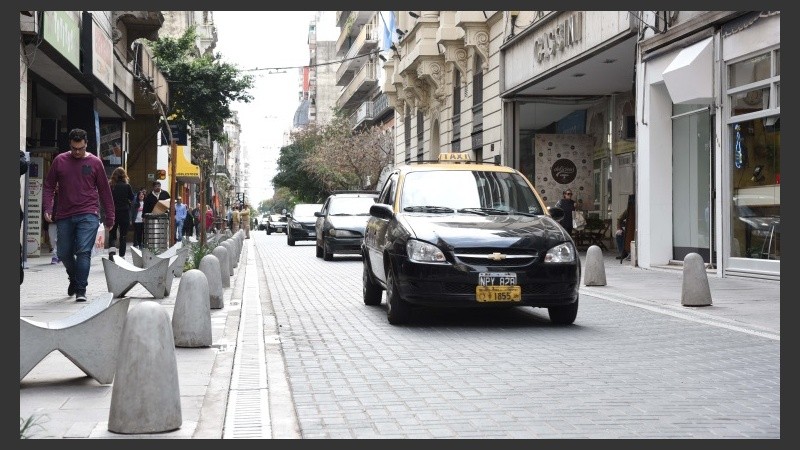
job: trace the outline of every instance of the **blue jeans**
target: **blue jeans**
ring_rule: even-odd
[[[181,241],[183,236],[183,230],[184,220],[177,220],[176,218],[176,223],[175,227],[176,231],[176,241]]]
[[[76,294],[85,294],[89,275],[91,259],[91,252],[96,238],[99,225],[99,217],[95,214],[88,213],[71,216],[56,221],[58,238],[57,255],[65,267],[70,281],[75,287]]]

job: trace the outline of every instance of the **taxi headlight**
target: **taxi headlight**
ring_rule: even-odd
[[[437,247],[428,243],[416,240],[409,240],[406,245],[406,248],[409,260],[416,262],[429,263],[447,263],[444,253]]]
[[[575,261],[575,250],[571,243],[565,242],[548,250],[544,258],[544,263],[566,263]]]

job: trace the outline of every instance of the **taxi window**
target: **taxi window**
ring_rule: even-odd
[[[400,208],[426,206],[447,207],[455,210],[463,208],[492,208],[512,213],[516,212],[538,214],[543,214],[543,209],[529,186],[519,174],[504,172],[467,170],[449,171],[438,171],[413,172],[406,175],[401,196]]]

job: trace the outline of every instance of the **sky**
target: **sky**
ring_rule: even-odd
[[[276,163],[283,140],[284,133],[290,130],[294,114],[299,104],[300,81],[299,68],[309,63],[308,28],[317,11],[213,11],[213,18],[217,31],[218,41],[214,51],[222,56],[222,61],[254,76],[254,86],[249,92],[255,98],[249,103],[235,102],[230,108],[238,113],[241,130],[240,140],[250,164],[249,187],[246,200],[256,207],[258,202],[271,198],[274,192],[271,180],[277,167]],[[334,29],[328,28],[318,31],[329,38]],[[251,69],[283,68],[279,74],[274,70],[249,71]],[[333,27],[333,19],[324,21]],[[330,13],[326,13],[322,16],[327,18]]]

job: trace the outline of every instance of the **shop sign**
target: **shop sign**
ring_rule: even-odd
[[[43,38],[70,62],[77,68],[80,68],[80,29],[76,18],[67,11],[44,11]]]
[[[562,20],[557,21],[550,30],[543,33],[534,40],[534,58],[537,63],[542,63],[543,60],[557,57],[557,53],[562,53],[568,48],[581,41],[583,24],[582,16],[582,12],[578,11]]]
[[[568,184],[575,180],[577,173],[577,166],[569,159],[563,158],[556,161],[551,167],[551,173],[552,179],[560,184]]]
[[[109,91],[113,91],[114,83],[114,63],[112,42],[110,38],[94,19],[91,21],[92,29],[92,73]]]
[[[26,248],[27,256],[36,257],[40,256],[41,251],[42,221],[42,202],[43,180],[41,171],[43,166],[43,158],[39,157],[30,157],[27,196],[27,209],[26,213],[27,221],[27,225]]]

